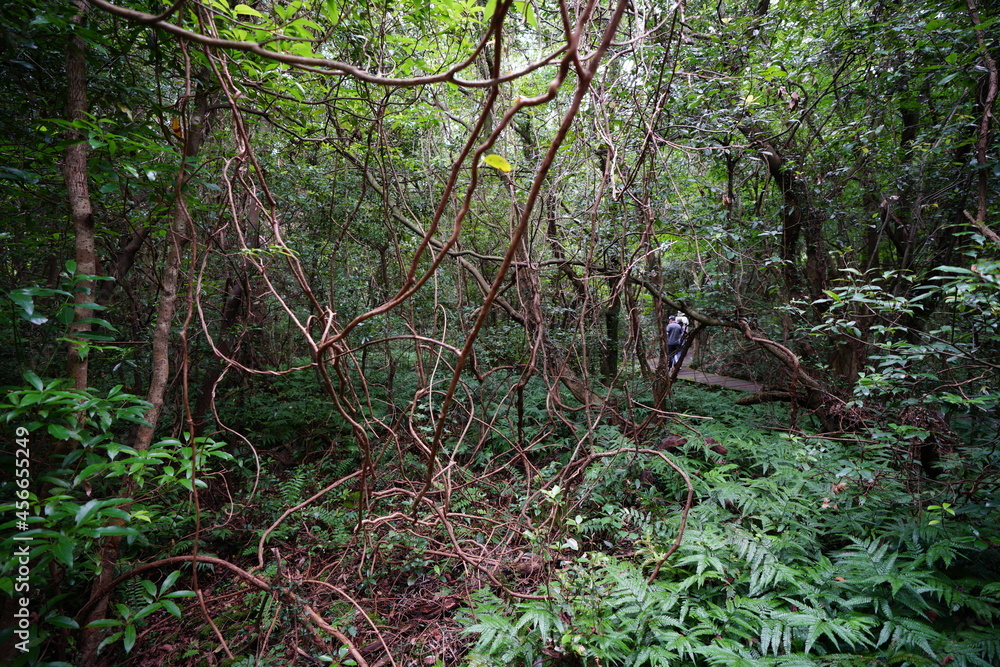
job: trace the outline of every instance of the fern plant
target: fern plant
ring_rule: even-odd
[[[860,442],[755,431],[734,422],[698,424],[699,432],[670,454],[688,471],[697,492],[681,544],[650,583],[647,578],[676,536],[684,491],[683,482],[654,460],[644,465],[656,477],[654,486],[639,481],[636,469],[608,459],[590,468],[571,511],[580,514],[579,530],[589,551],[556,571],[552,579],[535,591],[550,598],[511,603],[483,590],[463,622],[476,640],[468,661],[475,665],[537,664],[563,658],[567,664],[614,666],[679,665],[813,665],[859,667],[874,664],[980,666],[997,664],[1000,573],[983,564],[1000,534],[982,496],[962,498],[932,490],[916,495],[893,454]],[[928,504],[957,508],[944,522],[933,522],[923,513]],[[726,462],[705,452],[709,436],[727,447]]]

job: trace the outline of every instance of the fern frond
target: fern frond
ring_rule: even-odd
[[[917,647],[932,658],[937,659],[937,655],[931,644],[944,642],[945,637],[927,624],[912,618],[898,617],[885,623],[874,646],[881,646],[888,642],[897,650],[912,650]]]
[[[710,665],[716,665],[720,667],[760,667],[762,656],[756,651],[747,648],[732,640],[718,640],[713,643],[699,648],[698,653],[706,659]]]
[[[299,503],[305,499],[303,491],[310,479],[314,475],[306,466],[302,466],[291,476],[280,484],[279,491],[281,497],[288,505],[294,505]]]
[[[553,627],[561,634],[566,628],[565,623],[551,610],[536,603],[526,603],[518,606],[523,610],[522,616],[513,627],[513,635],[526,626],[538,633],[543,640],[549,640],[552,636]]]
[[[516,631],[512,623],[504,617],[489,615],[480,615],[477,623],[466,628],[463,632],[480,635],[477,644],[477,650],[489,654],[496,653],[505,647],[506,643],[516,637]]]
[[[631,667],[643,667],[647,665],[650,667],[668,667],[676,662],[676,660],[682,656],[666,647],[662,645],[653,645],[644,647],[634,655],[628,665]]]
[[[994,629],[987,631],[983,630],[969,631],[961,634],[953,644],[948,647],[948,654],[955,658],[955,667],[994,667],[1000,663],[1000,634]]]

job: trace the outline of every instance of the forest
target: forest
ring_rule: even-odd
[[[1000,3],[990,0],[137,0],[24,0],[0,3],[0,601],[0,663],[17,666],[704,667],[996,667],[1000,662],[1000,143],[997,118]],[[681,364],[670,364],[665,330],[672,315],[688,319]],[[690,371],[742,380],[745,391],[689,381]]]

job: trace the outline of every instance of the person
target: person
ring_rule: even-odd
[[[678,311],[675,317],[677,322],[682,328],[680,347],[674,359],[674,363],[680,363],[684,346],[688,343],[689,327],[689,319],[682,311]]]
[[[677,321],[682,327],[684,332],[685,339],[689,329],[689,320],[685,314],[680,310],[675,317]]]
[[[670,316],[668,324],[665,331],[667,345],[668,367],[673,366],[682,346],[683,342],[684,329],[677,321],[676,316]]]

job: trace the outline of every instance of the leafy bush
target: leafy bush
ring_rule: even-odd
[[[79,627],[73,618],[96,574],[102,540],[122,537],[135,550],[145,542],[145,536],[162,528],[161,520],[172,526],[174,511],[161,508],[185,503],[195,483],[203,487],[206,483],[193,474],[211,458],[230,459],[222,443],[205,438],[196,438],[197,461],[191,445],[170,438],[158,441],[143,453],[118,442],[120,432],[128,425],[141,423],[148,403],[115,387],[106,392],[71,389],[67,379],[45,381],[29,371],[24,376],[28,386],[9,393],[0,408],[6,428],[18,427],[16,433],[30,443],[30,476],[0,482],[0,492],[16,501],[0,508],[14,518],[0,526],[5,535],[1,544],[7,555],[0,565],[0,590],[14,598],[18,562],[17,545],[30,545],[31,571],[27,582],[41,616],[29,652],[20,655],[15,664],[29,664],[46,655],[48,645],[60,639],[63,629]],[[177,616],[181,611],[173,599],[189,595],[183,591],[170,591],[180,574],[173,573],[157,588],[151,581],[140,582],[142,597],[135,603],[116,606],[121,620],[107,619],[95,627],[122,627],[103,643],[122,641],[127,652],[135,642],[137,622],[161,609]],[[118,495],[124,480],[144,494],[141,501]]]

